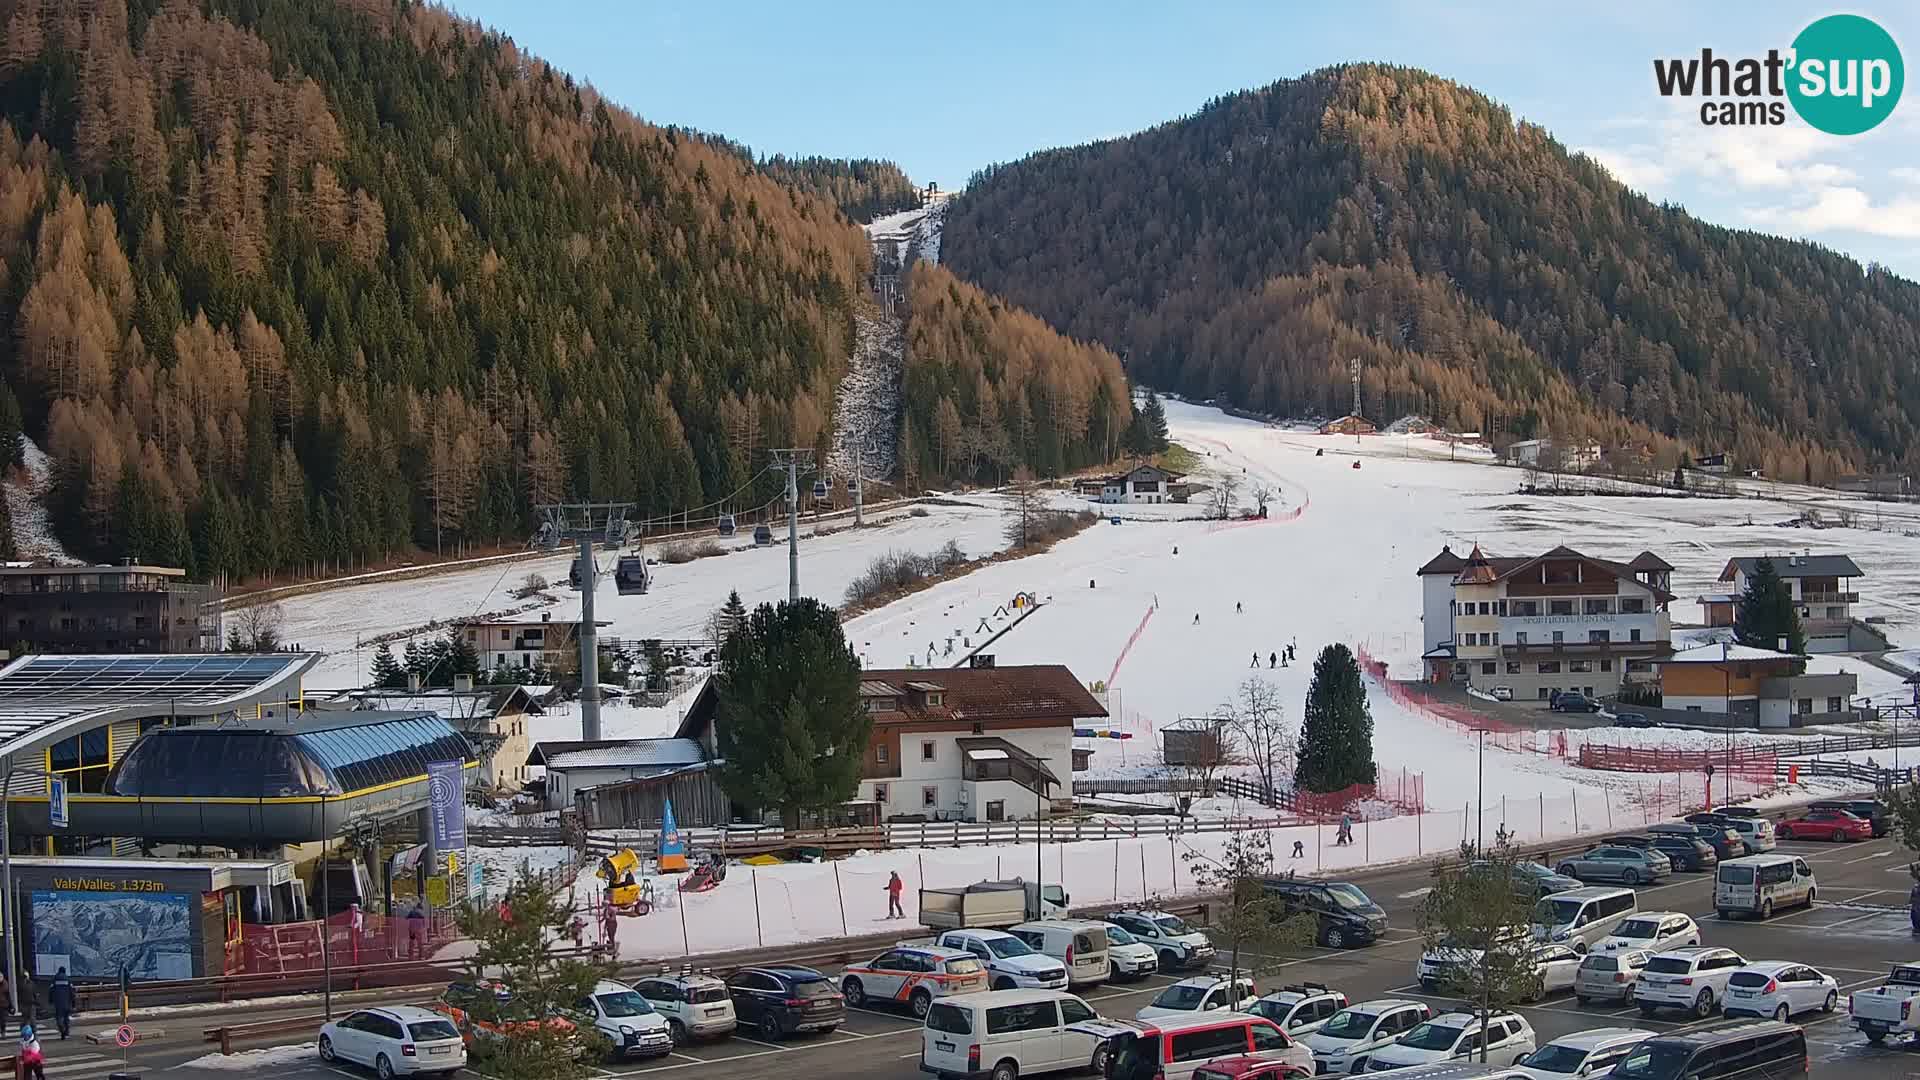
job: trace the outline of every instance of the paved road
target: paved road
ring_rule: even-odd
[[[1750,959],[1793,959],[1812,963],[1833,975],[1845,990],[1876,984],[1892,963],[1920,959],[1920,943],[1909,930],[1903,906],[1910,881],[1902,854],[1890,840],[1848,845],[1785,843],[1781,849],[1806,856],[1817,871],[1821,901],[1816,907],[1779,914],[1767,922],[1714,919],[1708,875],[1684,875],[1639,891],[1642,910],[1681,910],[1701,920],[1708,943],[1734,948]],[[685,1048],[662,1060],[605,1067],[608,1076],[654,1075],[679,1080],[791,1080],[795,1075],[844,1077],[853,1080],[908,1080],[918,1074],[918,1026],[902,1015],[855,1009],[839,1033],[772,1044],[743,1036]],[[1422,944],[1412,928],[1426,883],[1425,870],[1412,869],[1364,880],[1364,888],[1389,911],[1394,927],[1387,939],[1368,948],[1336,953],[1315,947],[1299,955],[1263,958],[1261,985],[1305,979],[1342,989],[1355,1001],[1387,995],[1424,998],[1441,1007],[1448,999],[1421,994],[1411,977]],[[1844,1006],[1834,1016],[1805,1016],[1816,1076],[1891,1078],[1920,1074],[1920,1056],[1900,1048],[1872,1048],[1846,1025]],[[1640,1026],[1667,1032],[1691,1023],[1673,1014],[1646,1021],[1633,1009],[1580,1006],[1567,996],[1521,1009],[1543,1040],[1596,1026]],[[1083,996],[1106,1015],[1129,1016],[1173,979],[1156,976],[1139,984],[1102,986]],[[337,1080],[363,1076],[350,1069],[323,1066],[315,1062],[272,1070],[277,1080]],[[200,1046],[176,1045],[171,1035],[162,1046],[141,1048],[149,1070],[201,1052]],[[65,1070],[57,1046],[49,1072],[51,1080],[97,1080],[108,1071],[89,1061],[81,1071]],[[164,1074],[188,1080],[227,1074],[182,1068]],[[202,1022],[177,1024],[181,1035],[197,1036]]]

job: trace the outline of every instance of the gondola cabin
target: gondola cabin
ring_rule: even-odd
[[[823,500],[829,497],[830,493],[830,487],[826,480],[822,479],[814,482],[812,494],[815,500]]]
[[[753,536],[755,546],[770,546],[772,542],[772,534],[769,526],[764,524],[756,526]]]
[[[719,517],[717,526],[719,535],[724,536],[731,536],[736,534],[736,524],[734,514],[724,514]]]
[[[576,590],[580,589],[582,584],[582,567],[580,559],[575,558],[570,565],[569,582],[571,588]]]
[[[614,576],[617,590],[620,595],[641,595],[646,593],[650,584],[650,571],[644,555],[621,556],[617,562]]]

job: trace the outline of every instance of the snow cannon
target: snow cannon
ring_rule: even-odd
[[[638,855],[630,849],[623,848],[603,858],[594,873],[608,884],[608,903],[615,908],[632,908],[642,899],[643,889],[636,879],[636,875],[641,868],[641,861]]]

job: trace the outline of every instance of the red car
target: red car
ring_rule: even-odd
[[[1834,841],[1868,840],[1872,838],[1872,823],[1844,810],[1825,808],[1813,808],[1801,817],[1782,822],[1778,830],[1780,837],[1788,839],[1823,839]]]
[[[1192,1080],[1293,1080],[1313,1075],[1310,1071],[1300,1066],[1249,1055],[1211,1060],[1192,1074]]]

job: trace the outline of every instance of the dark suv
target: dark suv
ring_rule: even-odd
[[[777,1041],[790,1033],[803,1032],[827,1033],[836,1030],[845,1019],[845,1004],[841,993],[830,978],[814,969],[797,966],[744,967],[726,980],[739,1025],[753,1028],[764,1041]]]
[[[1303,912],[1311,913],[1318,919],[1317,940],[1327,948],[1340,948],[1371,943],[1388,929],[1388,919],[1383,909],[1358,887],[1348,882],[1328,882],[1269,877],[1262,882],[1267,895],[1277,901],[1283,918]]]
[[[1808,809],[1835,809],[1850,812],[1855,816],[1870,821],[1872,828],[1872,837],[1877,838],[1886,836],[1890,828],[1890,819],[1886,811],[1876,800],[1869,799],[1816,801]]]
[[[1597,713],[1603,708],[1598,701],[1586,697],[1583,693],[1575,691],[1564,691],[1552,697],[1550,703],[1550,711],[1561,712]]]
[[[1676,870],[1697,871],[1716,866],[1719,858],[1713,847],[1704,839],[1675,834],[1661,833],[1653,836],[1651,847],[1666,854]]]

